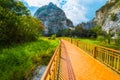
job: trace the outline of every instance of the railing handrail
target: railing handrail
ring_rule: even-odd
[[[92,44],[87,43],[77,40],[69,38],[63,38],[65,39],[76,45],[87,52],[88,53],[96,59],[100,61],[115,71],[120,74],[120,51],[109,48],[104,47]]]
[[[113,49],[101,46],[95,45],[98,47],[106,49],[110,51],[113,51],[117,53],[120,53],[120,51]]]
[[[59,44],[52,57],[44,73],[41,79],[42,80],[46,80],[46,78],[50,71],[52,64],[53,63],[55,58],[57,55],[57,53],[61,47],[60,48],[61,44],[61,41],[59,41]],[[58,55],[59,55],[59,54],[58,53]]]
[[[87,43],[85,44],[89,44],[92,45],[96,47],[100,47],[105,49],[113,51],[117,53],[120,53],[120,51],[118,50],[114,50],[116,49],[109,48],[102,46],[94,44]],[[77,41],[81,41],[79,42],[86,43],[79,40],[75,40]],[[71,39],[71,38],[70,37],[70,39]]]

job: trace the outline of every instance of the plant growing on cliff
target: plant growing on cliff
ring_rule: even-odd
[[[111,15],[111,20],[114,21],[116,20],[116,16],[113,12]]]

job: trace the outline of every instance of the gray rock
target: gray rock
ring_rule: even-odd
[[[46,66],[38,66],[34,73],[33,72],[33,76],[32,80],[40,80],[46,68]]]
[[[120,1],[118,0],[109,0],[107,3],[98,10],[96,11],[96,15],[93,21],[94,21],[94,23],[101,26],[103,31],[106,31],[107,33],[110,32],[113,34],[114,34],[114,40],[117,36],[117,35],[120,31],[120,7],[119,3]]]
[[[82,23],[81,23],[76,26],[82,26],[83,29],[90,29],[94,27],[94,22],[92,21],[88,21],[90,22]]]
[[[56,33],[60,30],[63,30],[70,27],[73,27],[73,23],[68,19],[67,18],[63,10],[62,10],[52,3],[49,3],[49,5],[46,5],[40,8],[35,12],[34,16],[40,19],[40,21],[41,19],[45,27],[45,34]]]

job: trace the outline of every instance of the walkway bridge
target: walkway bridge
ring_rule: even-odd
[[[99,46],[89,44],[85,43],[79,41],[66,38],[67,39],[61,40],[61,41],[60,45],[59,45],[54,54],[44,74],[41,79],[42,80],[120,80],[120,51],[118,51],[111,49]]]

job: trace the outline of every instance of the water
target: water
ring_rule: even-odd
[[[47,66],[38,66],[36,70],[34,71],[32,80],[40,80],[42,76],[45,71]]]

